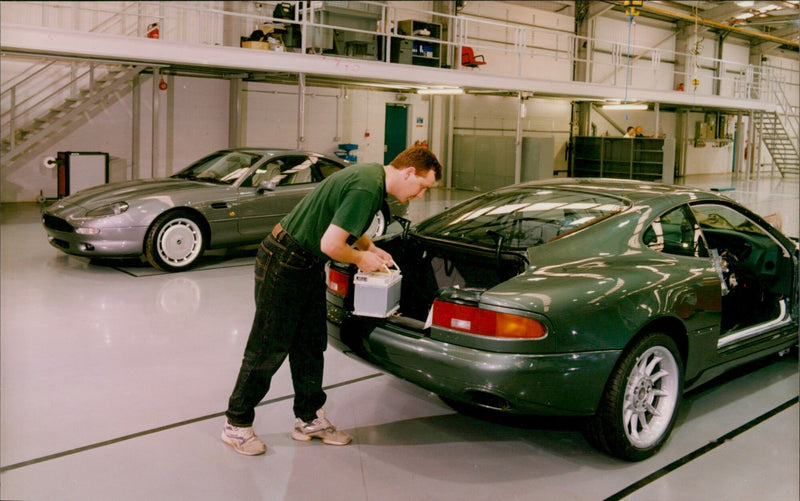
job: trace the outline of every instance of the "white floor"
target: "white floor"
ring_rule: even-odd
[[[210,257],[208,266],[181,274],[153,274],[146,266],[104,266],[64,255],[47,244],[36,204],[4,204],[0,216],[0,301],[2,320],[0,327],[0,498],[34,500],[345,500],[349,501],[529,499],[578,500],[618,499],[645,500],[797,500],[800,481],[798,422],[798,362],[796,353],[753,364],[686,395],[673,436],[659,455],[641,463],[623,463],[593,451],[569,420],[541,419],[496,423],[456,413],[434,395],[350,359],[330,348],[326,353],[327,411],[333,422],[355,436],[352,444],[343,448],[290,440],[292,386],[287,365],[276,374],[271,391],[257,410],[255,431],[269,445],[266,456],[239,456],[219,440],[222,417],[238,369],[253,313],[251,254]],[[766,177],[756,181],[709,176],[684,180],[685,184],[720,189],[760,213],[780,212],[786,234],[798,236],[798,180]],[[414,201],[410,213],[415,220],[469,194],[436,190],[423,201]]]

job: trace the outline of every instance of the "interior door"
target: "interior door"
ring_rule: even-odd
[[[385,116],[385,134],[384,157],[384,164],[387,165],[400,153],[407,148],[408,142],[408,109],[407,105],[391,104],[387,104]]]

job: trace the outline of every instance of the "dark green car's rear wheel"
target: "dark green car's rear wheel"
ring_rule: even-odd
[[[158,270],[169,272],[188,270],[202,255],[206,244],[200,224],[195,216],[185,211],[175,211],[160,215],[153,224],[147,234],[145,244],[145,255],[149,263]]]
[[[585,431],[586,438],[597,448],[619,458],[631,461],[643,460],[655,454],[666,441],[673,427],[683,388],[683,367],[680,354],[673,339],[663,334],[651,333],[639,339],[625,352],[609,378],[596,414],[589,419]]]

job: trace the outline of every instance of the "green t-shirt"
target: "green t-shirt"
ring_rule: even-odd
[[[385,172],[382,164],[375,163],[366,163],[346,167],[326,178],[293,209],[281,222],[281,226],[304,247],[323,259],[329,259],[320,249],[321,238],[331,223],[345,229],[352,236],[347,242],[351,244],[365,233],[374,216],[381,208],[386,196],[385,185]]]

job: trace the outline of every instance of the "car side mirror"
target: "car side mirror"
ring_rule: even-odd
[[[258,183],[257,190],[260,194],[261,193],[268,191],[274,191],[276,187],[275,183],[271,181],[268,180],[264,180]]]

